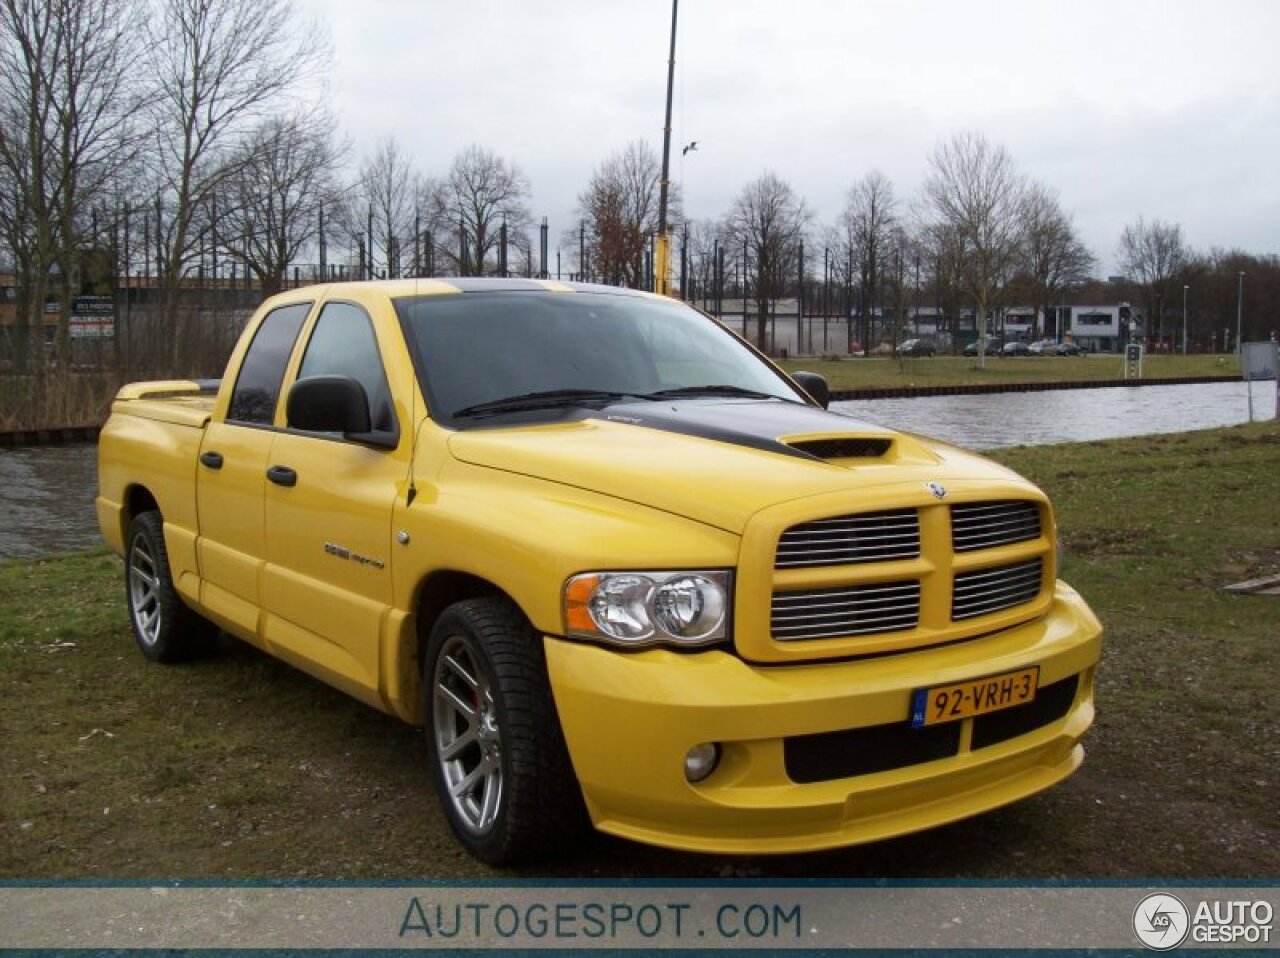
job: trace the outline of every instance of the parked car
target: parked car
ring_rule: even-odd
[[[1046,338],[1031,343],[1028,347],[1029,354],[1038,355],[1052,356],[1058,353],[1058,344],[1055,340]]]
[[[989,355],[993,355],[999,352],[1000,348],[998,337],[992,335],[988,335],[985,353]],[[979,343],[975,340],[964,347],[963,354],[966,356],[977,356]]]
[[[1031,355],[1031,351],[1030,347],[1027,343],[1020,341],[1012,341],[1005,344],[1001,350],[1001,354],[1006,357],[1015,356],[1027,356]]]
[[[935,353],[935,347],[933,343],[927,340],[921,339],[910,339],[903,342],[899,348],[899,354],[906,356],[933,356]]]
[[[1086,356],[1088,351],[1076,343],[1061,343],[1057,349],[1056,354],[1062,356]]]

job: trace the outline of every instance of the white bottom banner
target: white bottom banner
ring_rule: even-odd
[[[1233,886],[962,885],[958,886],[797,884],[627,885],[357,885],[183,884],[129,885],[12,883],[0,886],[0,948],[17,949],[557,949],[936,949],[950,951],[965,949],[1276,949],[1274,918],[1280,891],[1276,885]]]

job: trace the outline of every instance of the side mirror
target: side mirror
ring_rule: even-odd
[[[798,371],[791,374],[791,378],[803,389],[824,409],[829,408],[830,398],[830,390],[827,382],[824,377],[817,373],[802,371]]]
[[[350,376],[327,375],[306,378],[295,382],[289,392],[286,409],[288,425],[293,428],[310,431],[340,433],[344,435],[369,433],[371,428],[368,399],[363,386]]]

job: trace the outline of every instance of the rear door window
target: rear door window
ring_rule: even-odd
[[[227,415],[228,422],[268,426],[272,424],[287,364],[299,332],[311,308],[311,303],[300,303],[277,308],[268,313],[259,326],[243,360]]]

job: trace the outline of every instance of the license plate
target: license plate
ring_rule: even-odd
[[[957,683],[916,690],[913,694],[911,714],[911,726],[921,727],[955,721],[1025,704],[1034,700],[1038,684],[1039,666]]]

